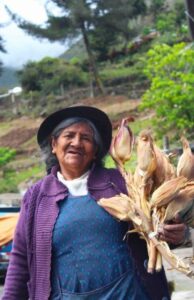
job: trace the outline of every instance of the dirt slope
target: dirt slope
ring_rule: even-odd
[[[0,122],[0,147],[8,147],[25,152],[30,151],[37,149],[36,138],[36,133],[39,126],[42,121],[42,118],[33,119],[26,116],[25,116],[6,122]],[[113,128],[118,126],[118,123],[121,118],[126,116],[133,115],[133,116],[137,115],[136,110],[140,100],[130,100],[124,96],[107,96],[95,99],[95,106],[105,111],[109,115],[111,119],[113,124]],[[94,105],[94,98],[87,98],[80,101],[82,104],[89,105]]]
[[[16,149],[16,157],[9,162],[6,166],[0,169],[0,181],[2,186],[1,193],[16,192],[23,192],[34,182],[41,178],[45,173],[45,169],[44,165],[41,165],[41,157],[38,145],[37,146],[36,135],[37,131],[43,119],[42,117],[36,118],[32,118],[28,116],[23,116],[8,120],[0,121],[0,147],[7,147]],[[140,101],[138,100],[129,99],[125,96],[107,96],[105,97],[99,97],[95,99],[91,98],[84,99],[80,102],[85,105],[95,106],[106,112],[109,116],[113,124],[113,128],[117,128],[122,118],[127,116],[133,116],[137,120],[141,118],[141,115],[136,111]],[[14,173],[10,179],[9,174],[10,171]],[[4,189],[3,187],[5,183],[6,187]]]

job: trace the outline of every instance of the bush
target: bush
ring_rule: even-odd
[[[15,156],[16,152],[15,150],[7,148],[1,147],[0,150],[0,166],[4,166],[5,165]]]
[[[18,185],[23,182],[27,180],[33,182],[34,182],[40,179],[44,174],[44,166],[40,165],[36,166],[31,166],[22,170],[16,171],[12,169],[7,169],[4,171],[4,175],[1,179],[0,177],[0,193],[14,192],[18,192]]]
[[[41,60],[42,61],[36,62],[30,62],[26,64],[22,70],[18,72],[21,80],[22,85],[26,93],[37,92],[47,95],[51,93],[58,94],[60,93],[60,87],[62,86],[65,88],[72,86],[80,86],[85,85],[88,79],[87,75],[78,64],[78,61],[75,60],[69,63],[63,59],[46,57]]]
[[[193,122],[194,110],[193,102],[194,100],[194,50],[192,45],[186,45],[182,42],[171,47],[165,44],[154,46],[147,54],[147,56],[145,72],[151,83],[150,87],[143,96],[142,99],[141,109],[151,108],[155,110],[156,114],[153,125],[155,125],[157,132],[163,134],[174,128],[177,129],[177,133],[180,134],[184,132],[192,133],[194,126]]]

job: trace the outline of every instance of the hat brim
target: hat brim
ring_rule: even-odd
[[[105,152],[104,155],[109,151],[110,146],[112,138],[112,125],[110,120],[106,114],[106,113],[96,107],[88,106],[80,105],[82,106],[74,106],[65,108],[61,110],[55,112],[47,117],[42,123],[39,128],[37,135],[37,141],[40,147],[50,136],[55,127],[61,122],[66,119],[74,117],[79,117],[87,119],[93,123],[101,136]]]

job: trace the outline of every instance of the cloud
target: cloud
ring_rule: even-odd
[[[54,57],[58,56],[64,52],[67,48],[66,44],[56,43],[50,43],[44,39],[40,40],[28,35],[23,31],[16,26],[12,21],[10,24],[2,28],[1,29],[1,35],[4,40],[4,46],[7,52],[6,54],[0,53],[0,59],[5,66],[11,66],[17,68],[21,68],[28,61],[37,61],[41,59],[46,56],[50,56]],[[18,14],[28,20],[37,24],[40,24],[46,21],[47,16],[44,7],[44,0],[27,0],[29,1],[21,0],[7,0],[0,4],[0,17],[1,23],[10,21],[10,20],[3,6],[5,4],[14,12]]]

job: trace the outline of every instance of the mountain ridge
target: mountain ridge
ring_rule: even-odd
[[[0,88],[10,89],[18,85],[19,85],[19,80],[17,76],[17,73],[18,69],[10,67],[8,67],[4,66],[2,72],[1,76],[0,77]]]

